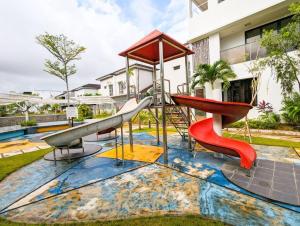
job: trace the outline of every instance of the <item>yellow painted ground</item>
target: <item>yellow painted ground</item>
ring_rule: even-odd
[[[36,147],[36,148],[41,149],[40,147],[43,146],[43,148],[46,148],[46,146],[50,147],[46,144],[41,142],[32,142],[28,140],[16,140],[18,141],[13,141],[2,143],[0,143],[0,153],[7,153],[18,150],[24,150]]]
[[[131,160],[154,163],[161,155],[163,152],[163,148],[154,146],[142,145],[138,145],[136,143],[133,147],[133,152],[130,151],[130,146],[131,145],[128,144],[124,145],[124,159],[127,160]],[[99,157],[116,158],[116,151],[115,149],[111,149],[111,150],[101,153],[95,156]],[[118,147],[118,158],[121,159],[122,157],[122,151],[121,147]]]
[[[41,133],[45,132],[54,131],[63,130],[69,128],[69,126],[67,125],[56,125],[58,126],[53,126],[45,127],[37,128],[37,133]]]

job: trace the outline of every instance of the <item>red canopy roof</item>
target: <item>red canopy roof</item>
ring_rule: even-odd
[[[173,39],[167,35],[157,30],[154,30],[149,34],[139,41],[134,44],[123,52],[119,53],[119,55],[124,57],[128,56],[129,58],[137,60],[154,65],[159,63],[159,41],[162,40],[163,42],[163,53],[164,62],[174,59],[182,57],[186,55],[193,54],[193,52],[189,49],[180,43]]]

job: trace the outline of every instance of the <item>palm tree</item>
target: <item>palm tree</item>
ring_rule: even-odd
[[[236,76],[236,75],[233,71],[228,63],[222,60],[218,60],[213,64],[212,65],[208,64],[201,64],[197,66],[196,72],[193,76],[192,87],[193,90],[197,85],[199,85],[203,87],[206,83],[210,83],[212,88],[213,90],[214,88],[214,83],[216,80],[220,80],[223,82],[223,86],[225,90],[229,88],[230,84],[229,79],[237,77]]]

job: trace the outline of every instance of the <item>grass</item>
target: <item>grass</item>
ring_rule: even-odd
[[[252,144],[265,145],[270,146],[274,146],[289,147],[300,148],[300,142],[291,141],[279,139],[266,138],[262,137],[258,137],[252,136]],[[233,138],[235,139],[244,141],[249,142],[249,140],[247,136],[246,139],[243,135],[239,135],[226,132],[224,132],[223,135],[224,137]]]
[[[300,142],[291,141],[279,139],[266,138],[262,137],[258,137],[252,136],[252,144],[264,145],[269,146],[274,146],[289,147],[300,148]],[[223,135],[224,137],[233,138],[239,140],[245,141],[249,143],[249,140],[247,136],[246,139],[245,139],[243,135],[239,135],[226,132],[224,132]],[[141,130],[139,129],[134,129],[133,132],[149,132],[156,131],[156,129],[154,128],[142,128]],[[176,132],[176,129],[174,128],[168,128],[167,131],[172,132]],[[160,133],[162,130],[163,129],[160,129]]]
[[[49,149],[44,149],[36,151],[18,155],[13,156],[5,158],[1,158],[0,161],[0,181],[2,180],[11,173],[22,167],[31,163],[41,158],[46,154],[51,151],[52,151],[52,148],[47,148]]]
[[[191,215],[185,216],[167,216],[149,217],[130,219],[121,220],[107,221],[88,222],[60,224],[38,224],[40,226],[52,225],[63,226],[120,226],[126,226],[130,225],[145,226],[183,226],[222,226],[227,224],[217,221],[203,218],[199,216]],[[0,225],[15,226],[36,226],[37,224],[33,224],[17,223],[5,220],[0,218]]]

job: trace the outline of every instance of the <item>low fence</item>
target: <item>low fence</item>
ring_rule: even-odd
[[[47,122],[62,121],[68,120],[66,118],[66,115],[62,114],[55,114],[51,115],[35,115],[29,116],[30,121],[31,120],[34,119],[38,122],[37,123]],[[19,125],[23,120],[24,122],[25,118],[24,116],[11,116],[9,117],[0,117],[0,127],[10,126]]]

